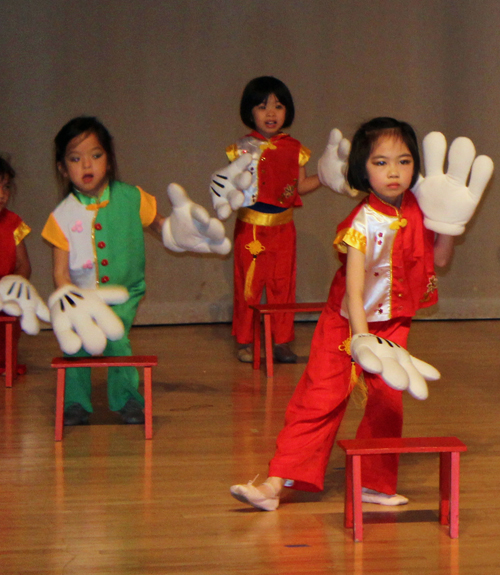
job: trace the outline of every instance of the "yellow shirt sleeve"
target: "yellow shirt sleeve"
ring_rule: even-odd
[[[62,231],[53,214],[50,215],[42,231],[42,237],[50,243],[59,248],[65,251],[69,251],[69,243],[66,237]]]
[[[299,154],[299,166],[302,167],[309,161],[311,155],[311,151],[306,147],[302,145]]]
[[[230,162],[232,162],[241,155],[241,151],[238,148],[236,144],[232,144],[226,148],[226,154]]]
[[[31,228],[25,223],[21,222],[14,232],[14,236],[15,244],[16,246],[20,244],[27,235],[31,232]]]
[[[347,246],[350,246],[361,251],[364,255],[366,252],[366,237],[360,232],[352,228],[347,228],[340,231],[335,239],[333,244],[336,249],[341,253],[347,253]]]
[[[137,186],[139,190],[141,195],[140,212],[140,216],[143,227],[148,227],[154,220],[156,216],[157,212],[157,203],[155,197],[147,193],[141,188]]]

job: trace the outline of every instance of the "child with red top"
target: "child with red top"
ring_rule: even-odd
[[[15,190],[15,171],[7,160],[0,156],[0,273],[0,279],[8,275],[14,274],[29,279],[31,272],[30,262],[24,239],[31,231],[19,216],[6,207]],[[3,327],[0,331],[0,374],[5,371],[5,333]],[[17,341],[20,335],[19,322],[14,325],[14,334]],[[25,373],[27,367],[19,365],[17,369],[19,373]]]
[[[283,82],[271,76],[262,76],[254,79],[248,83],[243,92],[240,105],[240,115],[242,120],[252,131],[225,150],[231,162],[244,153],[252,155],[252,161],[248,169],[256,175],[250,189],[244,190],[247,200],[238,212],[234,235],[234,298],[233,333],[239,346],[238,357],[243,362],[253,361],[251,345],[253,339],[252,312],[249,306],[260,303],[265,288],[268,303],[290,303],[295,301],[296,277],[296,232],[293,220],[293,209],[302,205],[301,196],[315,190],[321,185],[317,175],[307,176],[305,167],[311,152],[297,140],[282,131],[293,123],[294,115],[294,103],[289,90]],[[272,323],[275,360],[293,364],[297,358],[288,345],[294,338],[294,313],[273,314]]]
[[[356,438],[401,437],[403,421],[402,389],[406,389],[418,399],[425,399],[428,390],[424,379],[439,378],[437,370],[409,355],[405,350],[412,317],[418,309],[432,305],[438,301],[434,265],[445,266],[453,253],[453,236],[462,233],[492,173],[493,165],[487,155],[476,158],[473,144],[466,138],[459,138],[450,146],[448,175],[442,171],[446,146],[443,134],[431,133],[423,140],[427,177],[418,181],[420,161],[416,136],[410,125],[390,118],[376,118],[361,126],[355,134],[348,162],[347,180],[351,188],[370,193],[338,227],[335,242],[342,264],[333,280],[327,304],[319,320],[313,339],[308,364],[286,410],[285,426],[278,437],[276,453],[270,463],[269,478],[258,487],[252,484],[231,486],[231,493],[238,500],[267,511],[278,509],[280,493],[285,486],[308,491],[322,491],[329,457],[353,387],[353,370],[359,375],[362,367],[368,394],[365,411]],[[396,493],[398,455],[383,455],[362,458],[362,501],[386,505],[400,505],[408,502],[407,498]],[[469,187],[464,185],[472,165]]]

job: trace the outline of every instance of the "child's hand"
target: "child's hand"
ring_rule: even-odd
[[[83,289],[71,284],[67,284],[54,292],[48,300],[53,329],[62,351],[68,354],[73,355],[83,347],[90,355],[98,355],[103,353],[107,343],[107,339],[114,341],[121,339],[124,334],[124,327],[122,321],[107,304],[118,304],[126,302],[129,297],[127,290],[121,286],[112,286],[95,289]]]
[[[228,165],[212,174],[210,188],[210,192],[214,209],[216,210],[217,216],[220,220],[225,220],[230,216],[232,212],[242,207],[245,200],[245,194],[242,192],[247,189],[252,183],[253,174],[247,169],[252,161],[252,154],[243,154]]]
[[[357,195],[358,191],[349,186],[346,179],[347,169],[347,161],[350,150],[350,142],[345,138],[343,138],[341,131],[335,128],[330,132],[329,141],[325,150],[318,162],[318,176],[321,184],[330,188],[335,192],[353,197]]]
[[[471,140],[464,137],[459,137],[452,142],[448,155],[448,171],[444,175],[443,170],[446,152],[446,140],[443,134],[438,132],[431,132],[423,139],[423,152],[425,168],[425,178],[420,178],[413,190],[424,215],[424,225],[429,229],[441,234],[455,236],[463,233],[466,225],[471,218],[493,173],[493,161],[487,156],[483,155],[475,158],[475,149]],[[466,186],[470,172],[469,187]]]
[[[440,379],[440,373],[431,365],[410,355],[408,351],[395,343],[372,334],[357,334],[352,337],[350,346],[352,358],[367,372],[379,374],[386,384],[390,387],[402,391],[407,389],[410,394],[417,399],[422,400],[428,398],[428,390],[425,379],[432,381]]]
[[[21,327],[26,334],[33,335],[38,335],[40,328],[39,319],[46,322],[50,322],[50,314],[48,309],[34,287],[28,280],[21,276],[17,275],[9,275],[3,277],[0,281],[0,302],[3,298],[3,306],[0,307],[6,314],[14,316],[21,316]]]
[[[225,235],[225,230],[223,225],[217,218],[210,217],[206,209],[200,205],[193,202],[189,197],[186,191],[180,185],[173,183],[166,189],[173,208],[171,215],[165,220],[162,230],[163,245],[167,248],[176,252],[191,251],[201,253],[214,253],[225,255],[231,250],[231,242]]]

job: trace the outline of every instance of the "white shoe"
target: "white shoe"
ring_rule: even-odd
[[[254,486],[252,480],[246,485],[239,484],[231,486],[230,491],[232,496],[239,501],[250,505],[258,509],[266,511],[273,511],[277,509],[279,505],[279,496],[275,495],[275,494],[268,497],[257,488]],[[263,483],[272,493],[274,493],[274,488],[267,483]]]
[[[362,488],[362,502],[369,503],[384,505],[389,506],[395,506],[404,505],[408,503],[409,499],[401,495],[397,494],[390,495],[388,494],[382,493],[366,488]]]

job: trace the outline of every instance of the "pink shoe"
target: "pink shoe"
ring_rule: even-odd
[[[401,495],[397,494],[390,495],[388,494],[382,493],[366,488],[362,488],[362,502],[369,503],[384,505],[389,506],[395,506],[404,505],[408,503],[409,499]]]
[[[253,485],[253,480],[244,485],[240,484],[234,485],[230,488],[231,495],[240,502],[246,503],[258,509],[266,511],[273,511],[277,509],[279,505],[279,496],[275,495],[275,494],[268,497]],[[265,485],[274,494],[274,488],[265,482],[261,485]]]

